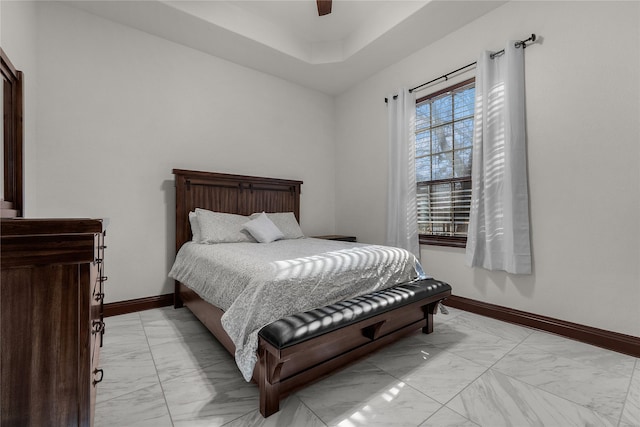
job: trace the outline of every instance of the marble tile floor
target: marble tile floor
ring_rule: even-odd
[[[244,382],[232,358],[188,310],[169,307],[108,318],[100,362],[105,378],[98,387],[95,426],[222,426],[233,427],[256,426],[336,426],[345,427],[368,426],[484,426],[488,427],[509,426],[591,426],[640,427],[640,359],[584,344],[542,332],[451,309],[449,315],[437,314],[433,334],[425,335],[418,332],[290,396],[281,403],[281,411],[266,419],[258,413],[258,386]]]

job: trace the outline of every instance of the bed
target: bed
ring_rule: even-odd
[[[440,302],[451,294],[451,289],[448,284],[429,278],[419,278],[390,287],[280,318],[260,329],[256,339],[256,350],[250,349],[257,363],[254,368],[242,374],[257,383],[260,391],[260,412],[265,418],[278,411],[280,400],[291,392],[328,375],[345,365],[420,329],[425,333],[433,332],[433,317]],[[247,216],[257,212],[292,213],[300,222],[300,207],[301,181],[174,169],[176,193],[176,255],[183,248],[188,248],[192,239],[189,212],[199,209]],[[238,339],[232,334],[228,334],[223,326],[225,310],[205,300],[212,300],[191,283],[182,283],[176,280],[174,302],[176,308],[186,306],[211,332],[232,355],[236,355]]]

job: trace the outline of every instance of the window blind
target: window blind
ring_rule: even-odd
[[[454,181],[419,183],[417,189],[417,205],[418,225],[420,234],[465,237],[467,232],[471,199],[471,178]]]

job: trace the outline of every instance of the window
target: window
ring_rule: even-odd
[[[418,225],[421,243],[426,244],[465,247],[471,198],[471,179],[472,149],[475,91],[475,80],[471,79],[416,100],[416,151],[415,155],[416,167]]]

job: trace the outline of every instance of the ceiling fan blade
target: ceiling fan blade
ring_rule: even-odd
[[[318,12],[319,16],[323,16],[331,13],[332,1],[333,0],[316,0],[317,4]]]

